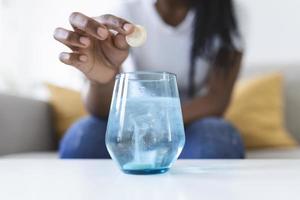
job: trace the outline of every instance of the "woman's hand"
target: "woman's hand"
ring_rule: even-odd
[[[129,47],[124,37],[134,31],[134,25],[133,25],[125,20],[112,15],[104,15],[93,18],[88,17],[81,13],[75,12],[70,15],[69,21],[74,30],[72,31],[62,28],[56,28],[54,35],[55,39],[69,47],[73,51],[70,53],[62,52],[58,58],[64,63],[75,67],[84,73],[89,80],[96,83],[105,84],[111,81],[118,72],[121,65],[127,57],[129,52]]]

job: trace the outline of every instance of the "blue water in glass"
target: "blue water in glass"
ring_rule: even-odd
[[[145,98],[141,97],[129,98],[123,101],[114,101],[113,104],[122,104],[120,105],[112,105],[109,117],[109,121],[107,129],[106,140],[106,144],[109,152],[112,157],[120,166],[125,173],[136,174],[152,174],[163,173],[167,171],[178,157],[182,150],[185,140],[180,103],[179,98],[165,97],[149,97]]]

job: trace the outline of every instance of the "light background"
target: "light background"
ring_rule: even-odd
[[[53,30],[58,26],[69,27],[68,22],[68,16],[73,11],[79,11],[91,16],[95,16],[109,12],[109,8],[116,4],[119,0],[17,0],[0,0],[0,92],[4,92],[14,94],[39,98],[45,98],[45,91],[41,83],[45,81],[76,89],[80,89],[82,82],[81,74],[71,67],[61,64],[58,60],[58,54],[62,51],[68,50],[52,38]],[[246,51],[244,63],[244,68],[250,68],[256,66],[264,66],[279,65],[286,66],[290,64],[300,64],[300,0],[237,0],[239,11],[242,17],[242,25],[246,43]]]

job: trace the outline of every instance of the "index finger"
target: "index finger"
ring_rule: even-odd
[[[118,32],[119,33],[124,34],[122,35],[127,35],[133,32],[134,30],[134,25],[128,21],[124,19],[110,14],[106,14],[95,18],[95,20],[106,26],[109,29],[111,29]]]
[[[104,40],[108,38],[109,34],[109,32],[106,26],[87,16],[81,13],[77,12],[73,12],[70,16],[69,19],[70,23],[75,30],[78,29],[100,40]]]

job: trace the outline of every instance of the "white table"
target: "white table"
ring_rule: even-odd
[[[53,200],[104,200],[108,199],[129,200],[154,200],[159,199],[184,200],[188,199],[207,200],[213,200],[217,199],[228,200],[248,200],[268,199],[273,200],[286,199],[290,200],[295,199],[300,199],[300,160],[195,160],[177,161],[171,171],[162,175],[150,175],[146,176],[130,175],[123,174],[111,160],[5,160],[0,160],[0,200]]]

